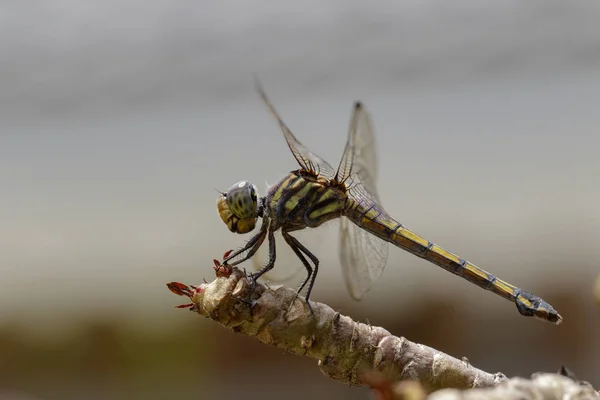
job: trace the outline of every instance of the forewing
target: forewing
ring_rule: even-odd
[[[271,113],[277,120],[281,128],[288,146],[301,168],[307,171],[312,171],[323,175],[329,178],[333,177],[334,171],[332,166],[319,156],[308,149],[307,147],[300,143],[284,122],[268,98],[258,80],[255,81],[256,88],[263,101]]]
[[[353,167],[353,171],[359,178],[359,185],[356,186],[355,193],[375,201],[381,208],[381,204],[377,188],[378,170],[378,160],[375,134],[371,118],[367,111],[363,108],[359,118],[357,122],[357,126],[354,145],[355,151]]]
[[[368,112],[360,102],[356,102],[351,119],[347,140],[343,155],[338,168],[338,181],[344,181],[353,175],[357,175],[360,179],[360,181],[368,193],[375,201],[379,201],[378,190],[377,192],[376,183],[378,172],[378,165],[375,135],[371,118]]]

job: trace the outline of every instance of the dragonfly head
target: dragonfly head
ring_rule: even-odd
[[[217,206],[219,215],[230,231],[242,234],[252,231],[255,227],[257,218],[258,200],[257,187],[248,181],[241,181],[236,183],[226,192],[221,194],[217,200]]]

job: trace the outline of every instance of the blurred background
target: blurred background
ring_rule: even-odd
[[[560,327],[522,317],[514,305],[399,249],[391,249],[386,271],[360,303],[347,295],[337,259],[336,224],[297,236],[321,258],[321,271],[312,297],[360,321],[366,321],[458,357],[467,357],[473,365],[488,371],[525,376],[537,371],[556,371],[563,363],[580,377],[600,387],[600,310],[592,297],[600,260],[600,134],[600,3],[577,1],[412,1],[211,1],[107,0],[103,1],[45,0],[30,2],[3,0],[0,4],[0,376],[0,399],[236,398],[368,398],[367,389],[347,387],[322,376],[315,360],[290,355],[173,306],[187,301],[168,292],[165,282],[199,283],[213,277],[212,260],[249,239],[229,232],[216,214],[216,189],[224,190],[240,179],[252,180],[262,191],[296,167],[277,126],[253,90],[252,76],[256,73],[283,118],[303,143],[336,165],[342,152],[353,101],[362,99],[373,116],[378,139],[381,200],[388,211],[408,227],[487,270],[546,299],[565,317]],[[278,236],[280,255],[273,279],[302,267]],[[295,287],[303,277],[298,275],[288,283]]]

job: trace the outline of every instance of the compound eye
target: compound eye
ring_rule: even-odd
[[[258,197],[257,189],[256,189],[255,185],[251,184],[250,184],[249,188],[251,200],[252,200],[255,209],[256,209]]]
[[[228,191],[226,195],[227,202],[230,210],[235,216],[241,219],[248,219],[253,217],[256,215],[257,205],[257,194],[256,187],[251,183],[247,181],[242,181],[233,185]]]

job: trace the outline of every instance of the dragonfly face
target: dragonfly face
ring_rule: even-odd
[[[219,215],[230,231],[241,234],[247,233],[251,231],[255,228],[257,218],[258,200],[258,196],[256,186],[247,181],[241,181],[236,183],[226,192],[221,194],[217,200],[217,206]]]

